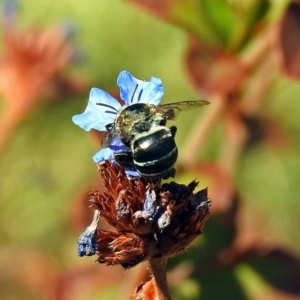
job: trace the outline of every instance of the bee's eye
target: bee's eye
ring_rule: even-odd
[[[113,123],[110,123],[105,126],[105,127],[107,131],[110,131],[112,129],[113,125]]]

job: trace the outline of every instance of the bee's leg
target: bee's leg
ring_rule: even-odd
[[[167,122],[167,119],[165,118],[161,118],[157,120],[156,119],[156,123],[161,126],[165,126]]]
[[[129,148],[130,148],[130,142],[129,142],[122,138],[121,140],[123,144]],[[130,151],[130,150],[129,149],[129,151]]]
[[[174,138],[177,131],[177,127],[173,126],[171,126],[170,129],[172,135]]]
[[[176,169],[174,168],[169,169],[165,174],[164,174],[162,178],[164,179],[168,179],[170,177],[174,178],[176,173]]]
[[[134,168],[133,158],[132,153],[131,151],[122,151],[118,152],[115,152],[113,155],[114,160],[120,165],[127,168]]]

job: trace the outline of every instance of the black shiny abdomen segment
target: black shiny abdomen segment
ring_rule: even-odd
[[[130,168],[134,167],[133,158],[132,153],[127,151],[123,151],[125,152],[117,152],[113,154],[113,157],[115,161],[119,164],[124,167],[128,167]]]
[[[150,134],[144,137],[140,138],[134,142],[133,147],[134,151],[133,156],[134,163],[137,169],[142,175],[147,176],[159,176],[166,173],[169,169],[173,167],[177,159],[178,153],[177,147],[174,139],[170,131],[162,127],[161,129]]]

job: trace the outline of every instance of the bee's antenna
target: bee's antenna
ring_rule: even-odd
[[[138,87],[138,84],[136,84],[133,94],[131,98],[131,103],[132,103],[135,93]]]
[[[96,105],[107,107],[112,109],[116,111],[117,113],[118,111],[118,110],[112,106],[108,105],[109,104],[100,103],[96,103]]]

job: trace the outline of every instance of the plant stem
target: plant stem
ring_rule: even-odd
[[[171,297],[169,293],[166,274],[166,268],[167,258],[163,257],[159,257],[161,258],[152,258],[149,260],[150,270],[153,276],[153,280],[156,290],[158,298],[158,300],[171,300]]]

